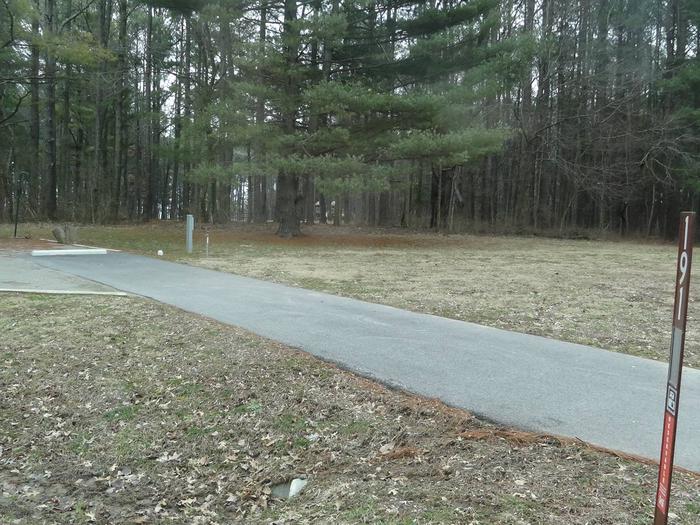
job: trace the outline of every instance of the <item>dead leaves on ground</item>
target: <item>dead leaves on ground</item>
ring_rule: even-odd
[[[245,332],[138,299],[121,300],[11,297],[0,309],[5,336],[0,342],[0,388],[7,393],[0,402],[0,522],[33,524],[40,521],[115,523],[376,523],[628,523],[641,512],[650,513],[655,469],[555,439],[500,429],[435,401],[399,393]],[[682,523],[700,523],[699,517],[683,506],[700,495],[698,480],[678,475],[674,497]],[[289,502],[272,498],[271,486],[301,475],[310,481],[302,494]]]

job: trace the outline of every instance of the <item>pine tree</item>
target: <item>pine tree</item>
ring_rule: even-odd
[[[276,177],[276,208],[279,236],[298,236],[308,180],[315,180],[315,189],[327,195],[339,195],[349,191],[380,191],[388,187],[389,179],[405,175],[405,161],[426,161],[437,169],[448,169],[498,149],[503,142],[504,132],[478,127],[478,116],[470,110],[480,91],[493,88],[483,77],[494,72],[487,64],[504,56],[504,50],[488,49],[485,36],[492,30],[495,2],[481,0],[452,7],[432,7],[424,2],[314,3],[312,12],[299,2],[287,0],[281,8],[274,3],[256,3],[248,8],[255,13],[270,13],[273,20],[281,20],[275,36],[266,41],[263,50],[253,44],[233,59],[241,75],[226,82],[231,94],[219,92],[204,114],[204,134],[214,141],[224,140],[237,152],[232,163],[224,169],[215,168],[207,157],[193,173],[202,179],[230,176],[231,171],[251,177],[273,173]],[[251,118],[250,113],[256,104],[266,108],[266,119]]]

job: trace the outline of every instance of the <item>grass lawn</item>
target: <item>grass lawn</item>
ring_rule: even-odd
[[[182,223],[155,223],[143,226],[105,227],[82,227],[80,233],[82,242],[153,255],[161,248],[168,259],[417,311],[595,346],[649,358],[667,360],[669,346],[676,248],[672,243],[655,242],[564,240],[529,237],[459,235],[449,236],[316,225],[303,229],[308,235],[291,241],[275,238],[273,225],[218,228],[212,231],[209,258],[204,255],[203,231],[196,230],[194,255],[185,254]],[[700,328],[691,290],[685,364],[700,368]],[[50,235],[50,226],[25,225],[19,230],[37,237]],[[10,235],[9,226],[0,226],[0,237]]]
[[[0,523],[166,523],[201,524],[251,523],[492,524],[650,524],[657,469],[575,444],[525,434],[503,433],[466,413],[379,386],[296,351],[230,327],[142,299],[126,297],[71,297],[3,294],[0,298],[0,473]],[[700,524],[700,478],[680,473],[674,476],[673,524]],[[286,502],[271,497],[271,485],[296,477],[307,477],[309,484],[299,496]]]

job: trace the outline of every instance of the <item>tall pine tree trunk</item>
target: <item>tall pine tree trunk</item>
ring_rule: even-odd
[[[145,104],[146,111],[144,141],[144,165],[146,169],[146,195],[144,207],[144,214],[147,219],[153,219],[156,215],[156,184],[153,163],[152,143],[153,139],[153,119],[150,114],[153,106],[152,86],[153,70],[153,51],[152,47],[153,33],[153,7],[148,7],[147,30],[147,34],[145,54],[145,74],[144,78],[145,96]]]
[[[73,72],[73,68],[72,64],[66,64],[64,68],[64,77],[62,89],[62,112],[60,128],[59,165],[58,178],[62,184],[59,191],[62,196],[62,201],[63,215],[67,217],[70,201],[75,202],[75,196],[72,186],[72,181],[69,175],[70,169],[70,148],[72,140],[70,133],[71,113],[70,115],[71,94],[72,88],[70,81]],[[68,20],[72,13],[72,0],[66,0],[65,4],[64,17],[66,19],[65,28],[70,29],[71,24]],[[75,206],[71,205],[71,209]]]
[[[293,69],[297,62],[298,30],[295,25],[297,14],[297,5],[296,0],[285,0],[284,9],[283,37],[285,49],[286,83],[285,88],[286,102],[288,107],[285,111],[283,117],[284,132],[290,135],[294,133],[296,126],[296,110],[293,102],[297,94],[297,83]],[[283,168],[278,175],[277,182],[277,217],[279,225],[277,234],[282,237],[300,236],[300,220],[298,208],[299,193],[298,189],[299,185],[298,175]]]
[[[32,202],[32,209],[38,212],[41,208],[41,204],[39,196],[41,194],[40,155],[40,123],[39,106],[40,102],[39,97],[40,52],[38,44],[39,34],[39,20],[38,15],[33,17],[31,26],[32,30],[32,43],[30,47],[31,59],[31,70],[30,89],[31,93],[30,114],[30,182],[29,186],[30,196],[30,202]]]
[[[185,27],[184,92],[183,96],[184,102],[184,106],[183,110],[185,121],[189,125],[192,113],[191,72],[191,54],[192,32],[192,22],[191,17],[188,13],[185,17]],[[192,212],[192,199],[193,185],[186,179],[190,169],[189,155],[187,155],[186,160],[183,161],[183,190],[181,211],[181,215]],[[189,152],[189,144],[186,144],[187,149]]]
[[[95,83],[95,152],[93,176],[90,199],[91,212],[90,214],[92,223],[96,221],[102,198],[105,191],[104,178],[104,171],[106,155],[105,130],[106,111],[104,101],[105,82],[106,66],[103,59],[98,64],[98,71]],[[97,39],[101,47],[105,48],[108,37],[108,26],[109,22],[107,0],[98,0]]]
[[[111,198],[111,217],[114,221],[118,220],[120,205],[121,187],[126,179],[126,162],[127,100],[127,54],[128,50],[127,31],[127,0],[119,0],[119,44],[117,86],[117,104],[115,112],[115,120],[114,177]]]
[[[178,79],[176,93],[174,124],[174,158],[170,205],[170,212],[169,217],[171,220],[179,217],[179,213],[180,203],[178,197],[178,192],[180,168],[181,133],[182,127],[182,82],[184,58],[184,46],[181,42],[179,50],[178,73]],[[183,17],[180,22],[180,32],[185,35],[185,23]]]
[[[47,189],[46,210],[49,220],[57,220],[57,150],[56,145],[57,135],[56,114],[56,60],[51,48],[47,48],[46,65],[47,118]],[[47,0],[47,30],[50,35],[54,35],[56,24],[55,0]]]

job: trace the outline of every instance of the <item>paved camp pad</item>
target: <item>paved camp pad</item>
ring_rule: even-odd
[[[14,292],[83,293],[89,294],[96,293],[114,293],[114,288],[60,271],[50,269],[36,263],[34,259],[28,256],[31,250],[60,249],[62,245],[58,245],[44,241],[18,240],[14,242],[6,241],[0,248],[0,292]]]
[[[577,438],[597,445],[658,460],[667,366],[663,363],[579,345],[432,316],[155,259],[116,252],[104,256],[42,257],[40,265],[100,282],[114,288],[138,294],[231,324],[304,350],[366,376],[425,396],[434,397],[507,426]],[[676,464],[700,472],[700,371],[686,368],[679,424]]]

